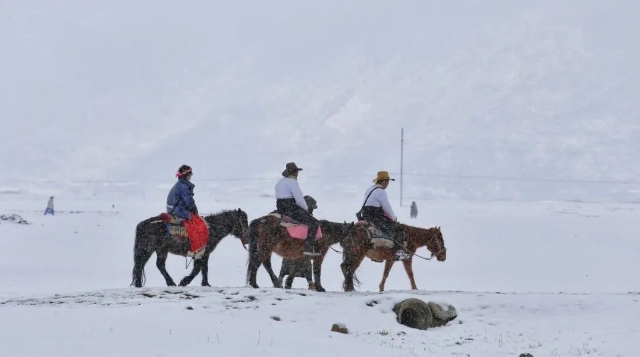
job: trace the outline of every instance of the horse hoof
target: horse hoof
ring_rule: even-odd
[[[256,284],[250,284],[250,287],[258,289],[256,288],[258,288],[260,287]]]
[[[317,286],[316,289],[317,292],[326,292],[326,291],[323,287]]]
[[[204,287],[210,287],[212,286],[208,283],[202,283],[201,285]]]
[[[167,286],[176,286],[175,282],[169,282],[168,281]]]
[[[285,285],[284,289],[285,288],[286,289],[290,289],[293,287],[290,285]]]

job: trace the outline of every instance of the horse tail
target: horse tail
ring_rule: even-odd
[[[249,283],[253,271],[256,270],[256,265],[259,265],[258,239],[258,226],[260,222],[260,219],[255,219],[249,224],[248,241],[248,252],[247,269],[246,282]]]
[[[361,283],[359,279],[358,278],[357,274],[354,271],[353,276],[353,280],[355,288],[356,287],[360,287]]]
[[[347,283],[348,275],[351,274],[351,283],[355,289],[355,287],[360,287],[361,283],[356,274],[354,266],[354,261],[347,257],[347,255],[343,253],[342,258],[343,262],[341,265],[345,278],[342,285],[345,292],[349,286]]]
[[[352,280],[354,287],[360,287],[361,283],[357,276],[358,275],[354,272],[352,276]],[[347,279],[343,280],[343,290],[346,291],[348,286],[347,285]]]
[[[134,265],[132,273],[132,281],[130,286],[133,286],[137,280],[141,281],[141,284],[144,285],[146,281],[146,276],[144,270],[144,266],[149,257],[146,245],[147,237],[145,233],[145,229],[149,223],[160,219],[159,215],[157,217],[152,217],[141,222],[136,226],[136,230],[134,246]]]

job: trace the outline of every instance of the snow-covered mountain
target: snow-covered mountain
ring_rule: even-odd
[[[267,193],[288,160],[305,168],[303,188],[313,191],[336,189],[361,192],[378,170],[387,170],[398,176],[400,167],[400,129],[404,128],[404,195],[409,198],[638,200],[640,105],[635,98],[640,91],[640,52],[637,45],[640,4],[633,1],[434,1],[244,1],[237,2],[105,1],[11,1],[0,3],[0,113],[3,186],[17,185],[14,181],[135,181],[147,186],[172,182],[175,169],[185,162],[193,166],[200,183],[264,186]]]

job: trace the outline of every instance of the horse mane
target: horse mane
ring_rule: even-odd
[[[329,234],[335,234],[336,232],[341,233],[345,223],[334,222],[326,220],[319,220],[319,222],[322,228],[323,232],[325,232]]]
[[[225,209],[216,213],[212,213],[205,216],[204,217],[204,218],[207,222],[211,224],[213,222],[217,223],[222,222],[228,222],[228,218],[229,216],[233,217],[237,214],[241,212],[244,213],[244,211],[238,211],[239,209]]]
[[[421,228],[423,227],[412,226],[407,224],[403,224],[403,226],[409,230],[420,231],[429,231],[429,233],[433,231],[439,230],[439,227]]]
[[[435,227],[425,228],[419,227],[403,224],[407,233],[407,237],[413,236],[415,240],[426,245],[429,250],[428,243],[436,238],[431,239],[432,235],[436,234],[440,229],[440,227]]]
[[[207,217],[220,216],[229,213],[233,213],[238,211],[236,210],[224,209],[216,213],[211,213],[205,216]]]

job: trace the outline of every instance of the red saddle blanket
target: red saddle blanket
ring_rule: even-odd
[[[197,257],[201,256],[208,242],[209,232],[209,228],[206,222],[198,215],[192,214],[190,220],[182,220],[182,223],[186,232],[185,234],[180,233],[179,229],[173,233],[171,229],[169,229],[170,235],[180,238],[185,238],[189,239],[190,245],[189,255]],[[162,213],[161,218],[163,222],[172,225],[179,225],[180,223],[172,216],[166,213]]]

